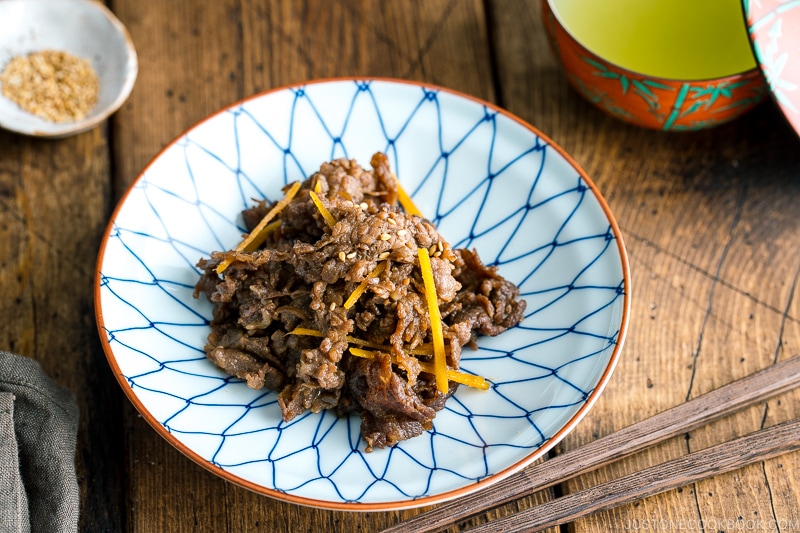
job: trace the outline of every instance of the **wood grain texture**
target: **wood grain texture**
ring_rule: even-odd
[[[261,91],[306,80],[344,76],[375,76],[425,80],[487,99],[495,98],[485,13],[481,1],[446,0],[402,2],[348,1],[229,1],[203,4],[204,9],[192,9],[192,2],[149,2],[116,2],[115,11],[129,29],[140,54],[140,77],[130,100],[117,115],[114,125],[115,198],[119,198],[147,162],[170,140],[214,110]],[[272,500],[227,483],[190,462],[166,443],[126,405],[126,468],[129,476],[127,521],[130,531],[151,532],[167,530],[252,531],[290,532],[301,531],[377,531],[419,510],[396,513],[350,513],[316,510]],[[542,501],[547,495],[536,495],[492,513],[499,517]]]
[[[321,511],[279,502],[226,483],[171,448],[134,411],[111,375],[97,336],[92,307],[94,266],[102,232],[113,208],[142,169],[169,142],[209,113],[260,91],[309,79],[339,76],[386,76],[419,80],[452,88],[500,104],[542,130],[567,150],[595,181],[618,219],[629,251],[633,277],[633,299],[629,337],[613,379],[597,404],[559,449],[569,450],[800,352],[800,225],[800,141],[770,101],[736,122],[696,134],[667,134],[630,127],[601,113],[570,89],[546,42],[537,0],[216,0],[109,0],[108,4],[128,28],[139,52],[140,75],[129,101],[102,127],[69,139],[44,141],[0,133],[0,348],[36,358],[48,373],[75,392],[82,414],[77,458],[81,493],[81,531],[377,531],[421,512],[355,513]],[[625,531],[635,520],[752,518],[800,524],[800,455],[793,453],[578,520],[568,531]],[[800,393],[793,392],[556,487],[556,494],[567,494],[800,415]],[[474,526],[552,498],[543,492],[470,521]]]
[[[122,449],[121,392],[115,384],[100,347],[94,322],[92,285],[98,243],[108,215],[109,167],[109,148],[105,128],[99,128],[72,138],[56,142],[19,137],[0,131],[0,318],[0,349],[36,359],[53,379],[75,392],[81,413],[78,440],[77,466],[82,506],[80,525],[83,530],[117,530],[121,528],[124,488],[118,450]]]
[[[798,206],[800,155],[798,140],[772,102],[767,102],[742,119],[715,129],[683,135],[641,130],[604,116],[572,90],[547,47],[537,2],[512,3],[496,2],[490,16],[497,32],[518,38],[497,39],[497,69],[501,103],[544,130],[585,168],[607,199],[621,227],[630,255],[634,292],[629,338],[612,382],[591,413],[563,443],[562,450],[572,448],[799,352],[798,311]],[[573,525],[575,531],[624,531],[639,519],[718,520],[754,516],[789,520],[797,516],[798,499],[771,487],[792,485],[800,475],[800,457],[795,453],[780,459],[780,470],[771,461],[580,520]],[[763,427],[766,419],[772,423],[796,417],[799,395],[796,391],[614,465],[580,477],[562,487],[567,494]]]
[[[611,434],[595,439],[580,447],[569,450],[528,468],[480,491],[460,498],[385,530],[384,533],[412,530],[420,533],[441,531],[447,526],[481,514],[490,509],[568,480],[614,462],[669,439],[698,428],[748,407],[763,402],[800,386],[800,355],[770,366],[746,377],[691,399]],[[570,506],[560,502],[547,519],[557,524],[557,516]],[[583,516],[588,515],[587,507],[597,499],[596,494],[587,492],[591,497],[583,501]],[[632,494],[617,494],[613,503],[617,504]],[[680,487],[685,479],[675,481],[663,479]],[[538,506],[536,516],[544,514]],[[575,516],[559,515],[561,519]],[[794,439],[800,443],[800,433]],[[607,501],[603,508],[612,506]],[[635,500],[642,496],[636,493]],[[625,488],[623,483],[618,490]]]
[[[549,526],[564,524],[597,511],[636,501],[653,494],[742,468],[753,463],[768,460],[800,449],[800,418],[779,424],[678,458],[562,497],[529,510],[470,529],[475,533],[507,533],[525,531],[539,531]]]

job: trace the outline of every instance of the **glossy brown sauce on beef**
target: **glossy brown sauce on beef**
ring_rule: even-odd
[[[431,327],[417,253],[418,248],[429,248],[447,352],[447,366],[458,370],[462,346],[473,345],[478,335],[497,335],[521,322],[525,306],[517,287],[500,276],[494,268],[484,266],[474,251],[452,248],[429,221],[406,213],[398,204],[398,189],[385,155],[379,152],[371,158],[371,171],[351,160],[341,159],[327,163],[302,183],[299,192],[279,214],[280,226],[270,232],[261,248],[251,252],[215,252],[198,263],[203,273],[195,288],[195,298],[204,293],[215,306],[205,350],[209,359],[222,370],[244,380],[254,389],[268,388],[277,391],[283,419],[288,421],[308,410],[315,412],[333,408],[340,415],[356,413],[362,418],[361,429],[368,450],[390,446],[430,429],[435,416],[459,385],[451,381],[445,395],[437,390],[434,376],[420,370],[420,363],[431,356],[409,354],[412,350],[431,343]],[[276,203],[261,202],[242,214],[250,232]],[[372,360],[351,355],[348,338],[357,338],[378,347]],[[315,191],[336,222],[331,228],[309,193]],[[349,296],[367,278],[366,290],[348,310],[344,306]],[[299,328],[319,332],[317,336],[292,334]],[[217,266],[225,259],[232,260],[222,274],[217,274]],[[385,266],[379,275],[369,277],[380,263]]]

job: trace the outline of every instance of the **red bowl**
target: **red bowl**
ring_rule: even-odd
[[[633,124],[654,129],[675,131],[696,130],[715,126],[734,119],[749,111],[768,94],[766,81],[757,67],[735,75],[701,80],[681,80],[660,78],[637,73],[614,64],[585,48],[561,23],[550,4],[551,0],[541,0],[543,18],[550,43],[554,53],[560,61],[571,85],[594,105],[613,116]]]

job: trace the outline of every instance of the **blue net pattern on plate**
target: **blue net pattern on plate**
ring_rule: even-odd
[[[435,497],[469,486],[530,457],[571,421],[597,386],[619,343],[626,292],[617,237],[593,190],[547,142],[519,122],[490,107],[443,90],[387,81],[340,81],[285,89],[244,101],[208,119],[177,140],[147,168],[126,197],[110,227],[101,265],[99,322],[107,338],[110,358],[118,364],[133,398],[176,440],[212,470],[219,468],[271,495],[287,494],[319,504],[347,502],[388,503]],[[256,198],[278,198],[282,185],[312,174],[322,161],[349,156],[366,165],[373,151],[385,150],[407,190],[453,246],[476,248],[484,260],[519,285],[528,304],[524,323],[496,338],[482,338],[478,351],[464,350],[462,368],[490,379],[492,390],[483,393],[462,386],[436,419],[433,430],[390,449],[365,453],[357,419],[309,413],[287,423],[281,420],[275,392],[249,390],[242,381],[223,374],[206,360],[203,350],[211,309],[209,302],[191,297],[199,258],[236,245],[244,230],[238,213]]]

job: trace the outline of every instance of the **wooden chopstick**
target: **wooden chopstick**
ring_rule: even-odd
[[[545,528],[578,519],[598,511],[607,509],[688,484],[708,477],[732,471],[750,464],[800,449],[800,418],[798,418],[681,457],[562,497],[467,530],[473,533],[504,533],[540,531]]]
[[[425,533],[436,532],[493,508],[515,500],[623,458],[653,445],[697,428],[749,406],[792,389],[800,383],[800,356],[796,356],[700,396],[580,447],[527,468],[505,480],[411,518],[387,529],[383,533],[410,531]]]

